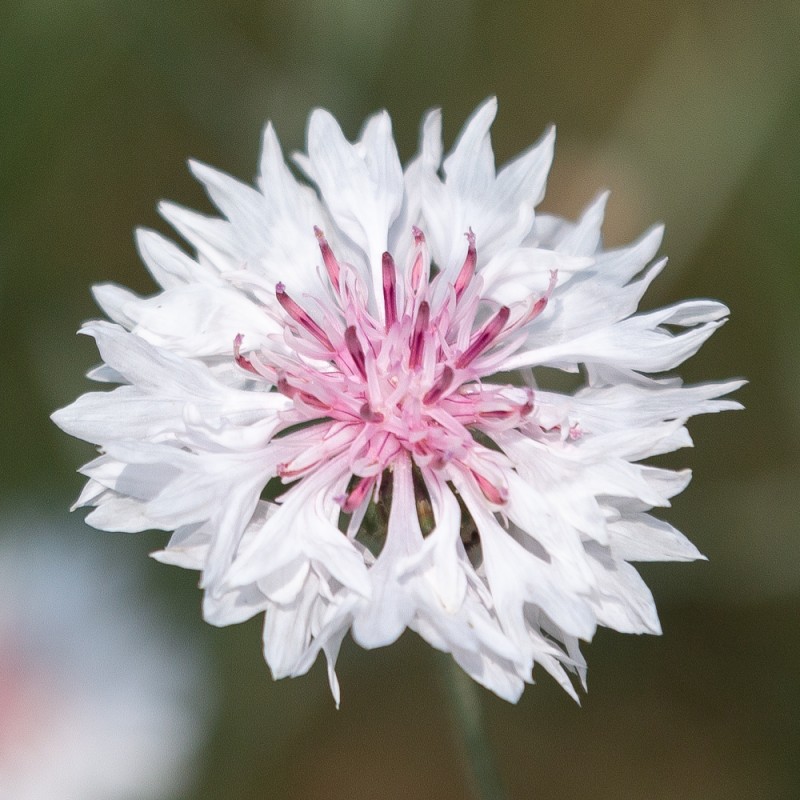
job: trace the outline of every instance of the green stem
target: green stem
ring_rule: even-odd
[[[506,800],[506,793],[501,782],[487,733],[478,686],[455,662],[451,656],[442,659],[445,663],[444,678],[452,712],[453,721],[462,744],[463,759],[475,800]]]

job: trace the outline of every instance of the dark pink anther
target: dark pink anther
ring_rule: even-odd
[[[363,378],[366,378],[365,359],[364,351],[358,338],[355,326],[350,326],[346,328],[344,337],[346,346],[351,356],[356,367]]]
[[[382,259],[382,269],[383,291],[385,314],[385,325],[387,332],[396,321],[397,317],[396,284],[396,272],[394,260],[389,252],[384,252]]]
[[[235,362],[242,368],[254,374],[259,374],[253,365],[251,361],[240,353],[241,346],[244,336],[240,333],[235,336],[233,348]]]
[[[449,365],[445,365],[441,374],[433,385],[423,397],[423,403],[427,405],[436,403],[451,386],[454,375],[454,371]]]
[[[478,416],[483,420],[502,420],[509,419],[517,413],[512,409],[496,409],[494,410],[482,411],[478,412]]]
[[[527,316],[526,322],[530,322],[542,313],[546,307],[553,290],[557,282],[558,272],[557,270],[551,270],[550,275],[550,279],[548,287],[544,295],[535,302]]]
[[[412,231],[417,249],[418,251],[413,264],[411,272],[411,286],[413,291],[417,292],[421,284],[424,262],[422,249],[425,243],[425,237],[422,231],[416,226],[412,226]]]
[[[289,463],[282,463],[277,466],[277,476],[286,479],[291,479],[301,475],[320,462],[316,462],[313,464],[304,466],[300,468],[292,469]]]
[[[327,335],[317,323],[286,293],[284,284],[280,281],[275,288],[276,296],[278,301],[287,314],[316,338],[323,346],[332,351],[334,349]]]
[[[460,369],[466,367],[488,347],[494,341],[504,328],[510,316],[510,309],[506,306],[502,306],[495,316],[487,322],[479,332],[474,336],[472,341],[468,347],[458,358],[456,362],[456,367]]]
[[[276,387],[279,392],[287,397],[301,401],[307,405],[322,410],[329,410],[329,406],[314,396],[290,384],[285,375],[279,375],[277,382]]]
[[[292,398],[298,393],[298,390],[289,383],[285,375],[279,375],[276,387],[279,392],[285,396]]]
[[[549,299],[547,296],[543,296],[536,301],[531,310],[530,317],[531,320],[538,316],[546,307]]]
[[[424,340],[429,323],[430,315],[430,306],[427,301],[423,301],[419,307],[415,323],[410,342],[410,346],[409,367],[413,369],[419,367],[422,362],[422,356],[424,348]]]
[[[330,280],[336,292],[339,292],[340,285],[339,281],[340,275],[340,266],[322,231],[319,227],[314,226],[314,232],[317,238],[325,266]]]
[[[476,238],[474,233],[471,228],[465,235],[468,241],[468,251],[461,269],[454,284],[456,299],[460,298],[474,276],[477,259],[476,243]]]
[[[307,405],[320,410],[326,411],[330,411],[330,405],[320,400],[316,397],[306,392],[300,391],[295,396]]]
[[[365,402],[361,407],[359,411],[359,416],[363,421],[371,423],[378,423],[383,422],[384,416],[382,413],[373,411],[370,406],[369,402]]]
[[[360,479],[356,485],[346,497],[341,501],[341,506],[344,513],[351,513],[360,506],[363,501],[375,484],[376,480],[376,476],[368,476]]]
[[[446,451],[441,453],[436,454],[431,464],[434,469],[439,470],[443,469],[453,458],[453,453],[449,451]]]
[[[519,409],[520,416],[524,417],[529,415],[533,411],[534,407],[534,394],[529,388],[526,401]]]
[[[504,487],[497,487],[490,481],[475,470],[470,470],[483,494],[488,501],[499,506],[507,502],[507,489]]]

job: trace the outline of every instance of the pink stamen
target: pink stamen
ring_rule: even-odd
[[[363,421],[371,423],[380,423],[384,421],[384,416],[382,413],[373,411],[369,403],[370,402],[365,402],[361,407],[359,411],[359,416]]]
[[[520,407],[519,412],[522,417],[529,416],[527,415],[531,414],[534,408],[534,394],[533,390],[529,389],[527,394],[527,398],[525,403]]]
[[[423,404],[428,405],[436,403],[451,386],[454,375],[454,371],[449,365],[445,365],[441,374],[438,379],[423,397]]]
[[[454,284],[456,299],[459,299],[471,281],[474,276],[477,259],[476,242],[476,238],[471,228],[465,235],[468,241],[468,251],[461,269]]]
[[[429,324],[430,314],[430,306],[427,301],[423,301],[419,307],[410,343],[409,367],[415,369],[419,367],[422,361],[422,356],[424,348],[424,337]]]
[[[329,411],[331,407],[326,403],[306,392],[300,391],[295,395],[295,399],[298,399],[307,405],[318,410]]]
[[[504,420],[509,419],[517,414],[516,409],[494,409],[496,410],[480,411],[479,410],[478,415],[481,419],[490,420]]]
[[[355,326],[349,326],[345,331],[344,339],[349,353],[356,367],[361,374],[362,378],[366,378],[365,357],[363,349],[357,335]]]
[[[344,513],[351,513],[360,506],[363,501],[375,484],[376,480],[376,476],[369,476],[360,479],[356,485],[346,497],[342,499],[341,506]]]
[[[242,368],[254,374],[259,374],[255,367],[253,365],[251,361],[240,353],[240,349],[244,338],[243,334],[239,333],[235,337],[233,345],[234,357],[236,363]]]
[[[508,463],[503,454],[486,454],[488,445],[482,437],[523,425],[534,409],[533,394],[481,382],[482,378],[500,370],[508,352],[513,352],[520,337],[511,334],[544,309],[557,279],[554,271],[544,296],[511,307],[495,305],[476,323],[481,300],[477,266],[476,237],[471,227],[466,234],[468,245],[463,263],[451,284],[435,289],[440,279],[430,277],[431,262],[422,230],[412,226],[414,241],[408,261],[399,265],[388,251],[381,255],[383,310],[355,271],[337,260],[320,228],[314,228],[330,286],[323,300],[306,300],[317,321],[289,295],[281,281],[274,288],[289,331],[283,343],[269,336],[262,348],[244,354],[242,333],[233,340],[235,363],[293,401],[286,422],[325,423],[343,437],[351,488],[335,499],[345,513],[357,512],[380,487],[380,478],[399,458],[412,459],[421,470],[457,470],[497,509],[507,502],[508,490],[504,476]],[[278,473],[286,481],[302,477],[328,457],[296,439],[296,455],[280,465]],[[303,434],[290,428],[285,432],[286,442]],[[571,439],[580,434],[577,426],[570,430]]]
[[[422,281],[424,261],[424,255],[422,251],[425,244],[425,238],[423,233],[417,226],[412,226],[412,231],[418,251],[413,264],[411,272],[411,287],[414,292],[418,291]]]
[[[499,335],[506,324],[510,315],[510,310],[508,306],[502,306],[495,316],[487,322],[481,330],[474,336],[472,341],[468,347],[458,358],[456,362],[456,367],[460,369],[466,367],[486,349]]]
[[[340,279],[340,266],[322,231],[319,227],[314,226],[314,232],[317,238],[325,266],[330,280],[337,294],[340,288],[339,277]]]
[[[277,476],[286,479],[291,479],[299,476],[308,471],[319,462],[314,462],[314,463],[297,468],[291,468],[291,465],[287,463],[283,463],[278,465],[276,470]]]
[[[288,315],[315,337],[323,346],[332,351],[334,349],[328,337],[321,327],[286,293],[284,284],[280,282],[276,284],[275,289],[277,300]]]
[[[540,315],[546,307],[557,282],[558,272],[557,270],[551,270],[550,275],[550,279],[548,287],[544,295],[535,302],[527,316],[526,323],[531,321]]]
[[[290,398],[294,398],[298,394],[298,390],[290,384],[285,376],[281,375],[278,379],[276,386],[280,393]]]
[[[385,318],[385,325],[387,332],[396,321],[397,317],[396,292],[396,272],[394,260],[389,252],[384,252],[382,259],[383,294],[384,298]]]
[[[285,375],[281,375],[278,379],[276,387],[280,393],[292,399],[300,401],[314,408],[327,411],[331,408],[328,405],[312,395],[290,384]]]
[[[504,487],[497,487],[490,481],[475,470],[470,470],[473,476],[485,497],[492,503],[498,505],[503,505],[507,500],[507,489]]]
[[[449,451],[444,451],[436,454],[431,464],[434,469],[441,470],[453,459],[453,453]]]

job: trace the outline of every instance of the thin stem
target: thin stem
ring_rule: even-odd
[[[468,778],[475,800],[506,800],[507,796],[501,781],[487,734],[478,686],[455,662],[450,656],[440,659],[444,665],[443,675],[451,708],[453,723],[462,746],[464,764],[468,772]]]

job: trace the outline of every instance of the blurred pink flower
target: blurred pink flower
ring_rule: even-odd
[[[178,641],[156,610],[136,604],[141,575],[89,549],[64,520],[6,515],[0,520],[0,781],[0,798],[15,800],[166,800],[189,787],[194,759],[205,737],[211,704],[210,689],[205,685],[207,662],[199,648],[189,641]]]
[[[639,300],[666,260],[651,265],[663,232],[654,228],[628,248],[604,251],[599,237],[606,195],[599,196],[576,224],[533,212],[543,195],[554,143],[554,131],[497,173],[489,133],[497,107],[492,99],[476,109],[451,153],[443,159],[439,111],[424,117],[419,155],[403,171],[385,112],[368,119],[360,139],[351,145],[329,113],[317,109],[308,122],[308,154],[294,157],[317,191],[291,175],[271,126],[266,129],[257,191],[198,163],[191,166],[227,219],[213,219],[164,203],[161,211],[197,252],[193,259],[152,231],[139,232],[139,250],[162,291],[144,300],[113,284],[97,287],[96,298],[114,323],[88,323],[105,363],[92,377],[125,385],[109,392],[87,394],[53,417],[65,431],[101,446],[101,456],[83,468],[89,481],[77,505],[94,507],[86,521],[106,530],[175,530],[159,560],[201,570],[206,620],[222,626],[265,611],[264,653],[275,677],[302,674],[324,650],[337,703],[336,656],[347,630],[365,648],[387,645],[410,627],[499,696],[515,702],[538,662],[575,696],[568,670],[586,680],[578,643],[591,638],[598,623],[626,632],[660,632],[654,602],[630,560],[691,560],[701,556],[680,532],[646,513],[684,489],[690,476],[637,462],[691,444],[684,423],[694,414],[737,408],[736,402],[716,399],[740,386],[738,381],[683,388],[679,379],[645,376],[671,370],[697,351],[729,313],[721,303],[702,299],[636,315]],[[568,394],[537,385],[541,366],[583,375],[580,390]]]

